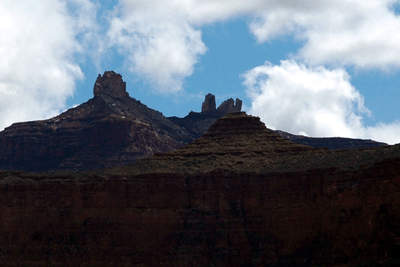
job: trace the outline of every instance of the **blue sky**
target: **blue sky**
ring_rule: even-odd
[[[242,99],[245,112],[260,117],[267,127],[310,136],[337,136],[372,139],[393,144],[400,142],[399,78],[400,56],[400,19],[396,12],[398,1],[388,0],[352,1],[236,0],[228,1],[162,0],[121,0],[109,1],[87,0],[68,0],[9,1],[0,2],[0,56],[4,59],[0,64],[0,129],[15,122],[48,118],[91,98],[94,81],[98,74],[111,69],[123,75],[130,96],[168,116],[186,116],[191,110],[199,112],[206,93],[216,94],[218,104],[230,97]]]

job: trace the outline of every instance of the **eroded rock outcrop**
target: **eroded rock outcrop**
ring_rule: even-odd
[[[101,96],[106,94],[107,95],[117,98],[121,98],[128,97],[129,95],[126,91],[126,82],[124,82],[121,75],[116,73],[113,71],[106,71],[102,76],[99,74],[94,86],[93,93],[95,97]]]
[[[232,98],[231,98],[221,103],[221,105],[217,108],[217,112],[224,114],[226,114],[232,112],[241,112],[242,102],[240,99],[236,98],[236,104]]]
[[[106,71],[103,76],[99,75],[94,86],[94,98],[53,118],[46,120],[13,124],[0,133],[0,169],[35,171],[53,171],[58,170],[67,171],[88,170],[112,167],[131,163],[140,158],[147,157],[157,153],[169,151],[179,147],[194,139],[185,129],[171,122],[159,112],[149,108],[138,101],[130,97],[126,91],[126,85],[121,76],[112,71]]]
[[[213,114],[221,116],[221,117],[226,114],[232,112],[240,112],[242,107],[242,102],[241,100],[237,98],[235,104],[235,101],[231,98],[222,102],[218,108],[216,108],[215,95],[209,93],[205,96],[205,100],[202,105],[202,108],[201,113],[206,114]]]
[[[205,96],[205,100],[202,104],[202,106],[201,113],[206,114],[211,114],[216,112],[216,108],[215,95],[213,95],[209,93]]]
[[[227,113],[241,111],[241,101],[236,98],[236,105],[232,99],[228,99],[215,109],[215,96],[211,94],[207,95],[202,106],[202,112],[191,112],[184,118],[171,117],[167,119],[159,112],[149,108],[133,98],[129,97],[122,76],[112,71],[107,71],[102,75],[98,76],[93,88],[94,98],[53,118],[46,120],[20,123],[16,123],[0,132],[0,169],[6,170],[45,171],[69,171],[90,170],[111,167],[133,163],[140,158],[148,157],[154,154],[173,150],[202,136],[216,120]],[[341,142],[339,148],[360,147],[378,144],[375,142],[360,140],[356,142],[352,140]],[[305,138],[296,138],[301,143],[313,145],[317,143]],[[329,139],[325,139],[324,143],[329,143]]]
[[[219,118],[230,112],[241,112],[242,101],[236,98],[236,105],[232,98],[225,101],[216,109],[215,95],[209,93],[205,96],[205,100],[202,104],[201,113],[197,112],[191,111],[188,115],[183,118],[173,117],[169,117],[168,119],[180,126],[186,129],[195,139],[200,138],[203,134],[207,132],[210,126]]]
[[[400,211],[400,146],[358,150],[332,151],[295,144],[277,135],[262,124],[258,118],[241,113],[231,113],[217,121],[203,137],[177,150],[138,161],[134,165],[93,173],[59,173],[43,175],[0,171],[0,263],[5,266],[207,266],[395,266],[399,261],[400,233],[399,229]]]
[[[191,113],[184,118],[166,118],[159,112],[149,108],[135,99],[130,97],[126,90],[126,85],[121,76],[113,71],[106,71],[103,75],[99,75],[95,82],[93,90],[94,97],[85,103],[48,120],[19,123],[15,123],[0,133],[0,169],[34,171],[70,171],[89,170],[112,167],[132,163],[140,158],[148,157],[156,153],[166,152],[177,148],[199,137],[206,132],[212,123],[227,111],[237,109],[237,105],[232,108],[230,105],[223,104],[223,112],[217,112],[215,105],[215,95],[208,94],[202,108],[202,113]]]

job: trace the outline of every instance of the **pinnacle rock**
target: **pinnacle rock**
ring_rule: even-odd
[[[215,95],[209,93],[205,96],[205,100],[202,105],[202,109],[201,113],[205,113],[207,114],[214,113],[216,112],[216,108]]]
[[[215,114],[224,115],[228,113],[235,112],[241,112],[242,105],[242,101],[240,99],[236,98],[236,104],[235,101],[231,98],[229,99],[224,101],[218,108],[216,108],[215,95],[209,93],[209,94],[206,95],[205,100],[202,105],[202,109],[201,113],[204,114]]]
[[[99,74],[97,79],[96,80],[93,91],[95,97],[100,96],[105,94],[111,96],[115,98],[122,98],[130,95],[126,92],[126,82],[124,82],[121,75],[116,73],[113,71],[106,71],[102,76]]]

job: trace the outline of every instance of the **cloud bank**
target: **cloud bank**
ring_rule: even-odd
[[[271,5],[264,11],[259,12],[256,18],[250,25],[250,29],[259,42],[264,42],[278,37],[282,35],[294,35],[303,45],[296,55],[296,58],[313,65],[322,64],[354,66],[360,68],[379,68],[400,67],[400,18],[395,13],[393,7],[399,1],[389,0],[381,0],[361,1],[357,0],[317,1],[309,0],[293,1],[270,1]]]
[[[247,93],[252,101],[250,113],[260,117],[268,128],[284,130],[291,133],[310,136],[327,137],[331,136],[372,139],[383,141],[393,144],[399,142],[400,123],[384,124],[380,123],[375,126],[364,127],[362,120],[363,116],[368,116],[370,112],[364,105],[363,97],[357,89],[351,85],[348,73],[343,68],[329,69],[321,66],[317,67],[309,67],[291,60],[286,60],[277,65],[273,65],[268,62],[249,71],[243,75],[244,84],[247,88]]]

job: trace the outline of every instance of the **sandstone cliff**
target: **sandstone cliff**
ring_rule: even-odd
[[[218,120],[203,137],[175,151],[146,158],[132,165],[93,173],[58,173],[41,175],[17,172],[0,172],[0,264],[8,266],[244,266],[396,266],[400,259],[400,168],[400,146],[389,146],[371,149],[334,151],[314,148],[290,142],[264,127],[258,118],[239,113],[231,113]]]

